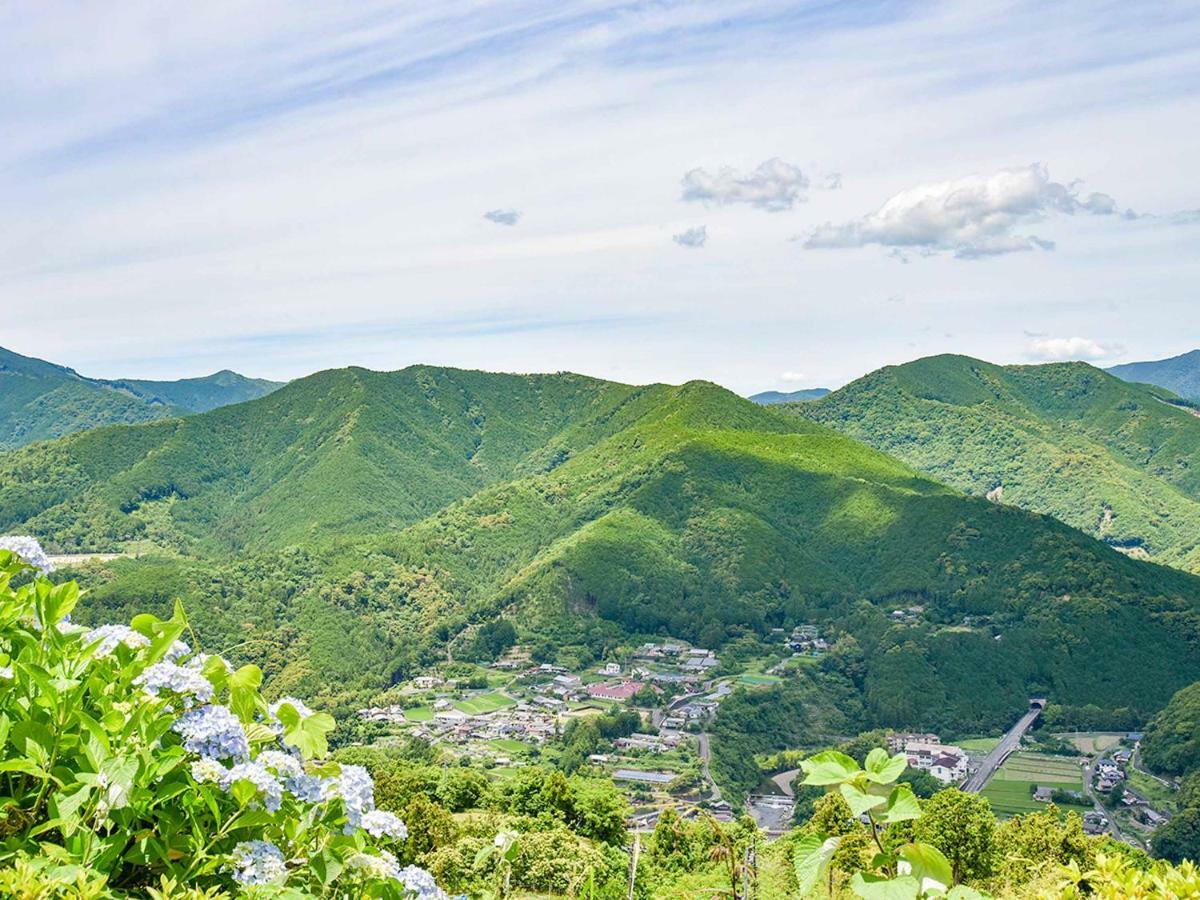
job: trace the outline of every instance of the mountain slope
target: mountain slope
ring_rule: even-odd
[[[118,390],[124,391],[151,403],[162,403],[195,412],[205,412],[224,406],[256,399],[278,389],[283,383],[262,379],[253,379],[228,370],[223,370],[208,376],[167,381],[124,379],[103,382]]]
[[[1110,373],[1126,381],[1155,385],[1166,389],[1190,401],[1200,402],[1200,350],[1193,351],[1167,359],[1155,361],[1138,362],[1116,366],[1108,369]]]
[[[1083,363],[1002,367],[961,356],[940,356],[879,370],[820,400],[777,409],[829,426],[896,456],[931,476],[965,491],[1052,515],[1121,549],[1194,571],[1200,567],[1200,418],[1178,398],[1162,389],[1127,383]]]
[[[0,451],[104,425],[141,423],[166,419],[260,396],[276,387],[275,383],[246,378],[231,372],[222,372],[209,377],[170,382],[125,380],[111,381],[87,378],[68,368],[0,349]]]
[[[761,405],[771,405],[790,402],[800,402],[817,399],[829,394],[831,390],[823,388],[814,388],[810,389],[803,389],[791,392],[768,391],[749,396],[750,400]]]
[[[118,549],[131,541],[184,550],[184,560],[155,555],[106,563],[94,571],[80,616],[114,620],[130,608],[163,610],[182,597],[207,647],[253,646],[280,690],[337,696],[380,689],[446,651],[469,647],[474,627],[499,615],[510,616],[523,636],[583,661],[615,642],[643,633],[670,634],[713,645],[810,621],[843,638],[826,674],[844,691],[855,692],[872,723],[982,729],[1004,724],[1031,693],[1065,702],[1156,709],[1200,671],[1200,578],[1130,559],[1053,519],[966,496],[828,428],[766,409],[708,383],[632,387],[573,375],[517,376],[414,367],[393,374],[344,369],[310,376],[256,401],[170,422],[95,430],[0,456],[0,531],[33,532],[59,548]],[[900,622],[891,612],[922,607]]]

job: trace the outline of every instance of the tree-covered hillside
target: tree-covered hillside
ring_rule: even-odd
[[[142,423],[166,419],[259,397],[279,386],[273,382],[247,378],[232,372],[222,372],[206,377],[174,381],[102,380],[83,377],[74,370],[0,348],[0,451],[105,425]]]
[[[1200,402],[1200,350],[1194,350],[1175,357],[1162,360],[1130,363],[1113,367],[1107,370],[1112,374],[1126,381],[1155,385],[1166,389],[1188,400]]]
[[[336,696],[383,687],[434,659],[447,643],[462,650],[477,627],[503,613],[522,636],[587,662],[623,636],[666,633],[712,646],[813,620],[838,641],[826,674],[860,697],[867,724],[981,728],[1004,724],[1031,693],[1065,703],[1157,710],[1177,688],[1200,677],[1200,579],[1130,559],[1053,519],[959,494],[871,448],[803,419],[776,414],[708,383],[635,388],[571,375],[517,377],[415,366],[394,374],[342,369],[302,379],[263,399],[179,421],[100,430],[0,456],[0,531],[34,533],[58,549],[158,548],[184,554],[117,560],[92,571],[83,615],[103,609],[105,618],[183,598],[198,628],[217,647],[250,646],[286,691]]]
[[[897,457],[937,479],[971,493],[1052,515],[1122,550],[1193,571],[1200,569],[1200,420],[1195,409],[1166,390],[1126,382],[1083,363],[1003,367],[962,356],[939,356],[881,369],[820,400],[778,409],[831,427]]]

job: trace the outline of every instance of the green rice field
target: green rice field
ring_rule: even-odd
[[[982,794],[989,799],[995,813],[1000,816],[1013,816],[1042,809],[1046,805],[1033,799],[1033,790],[1038,785],[1072,791],[1081,791],[1083,787],[1082,769],[1076,761],[1066,758],[1023,752],[1017,752],[1010,757],[983,790]]]
[[[516,705],[516,701],[506,695],[494,692],[481,694],[464,700],[458,701],[453,704],[455,708],[469,715],[474,715],[492,712],[511,706]]]

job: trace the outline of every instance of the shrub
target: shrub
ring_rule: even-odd
[[[260,693],[261,671],[251,664],[235,670],[219,656],[195,653],[181,639],[189,627],[179,606],[169,621],[142,614],[128,626],[78,627],[69,620],[80,593],[75,583],[53,584],[10,551],[0,550],[0,801],[0,862],[5,896],[123,896],[218,897],[244,893],[290,897],[444,897],[428,873],[414,867],[401,868],[394,855],[407,831],[396,815],[375,808],[373,782],[362,767],[323,761],[334,719],[290,698],[268,705]]]

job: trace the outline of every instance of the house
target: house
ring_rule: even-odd
[[[443,679],[437,676],[431,675],[416,676],[413,680],[413,684],[417,689],[428,690],[440,685],[444,683]]]
[[[964,755],[943,754],[934,759],[928,770],[930,774],[944,784],[950,784],[961,780],[967,776],[966,760]]]
[[[614,780],[664,786],[668,785],[678,777],[676,773],[670,772],[648,772],[626,769],[618,769],[613,774]]]
[[[589,695],[596,698],[626,702],[645,686],[641,682],[631,681],[624,681],[616,684],[607,683],[601,683],[589,685],[587,691]]]
[[[467,714],[455,709],[446,709],[435,713],[434,717],[437,722],[448,724],[461,724],[466,722],[469,717]]]
[[[939,735],[932,733],[894,733],[887,736],[888,749],[894,754],[902,751],[910,743],[937,744],[941,741]]]
[[[1039,785],[1035,787],[1033,798],[1035,801],[1048,803],[1053,801],[1053,788]]]
[[[600,669],[600,674],[607,676],[621,675],[621,667],[619,663],[613,662],[608,662]]]
[[[452,705],[451,701],[443,698],[435,701],[432,708],[436,711],[450,709]]]

